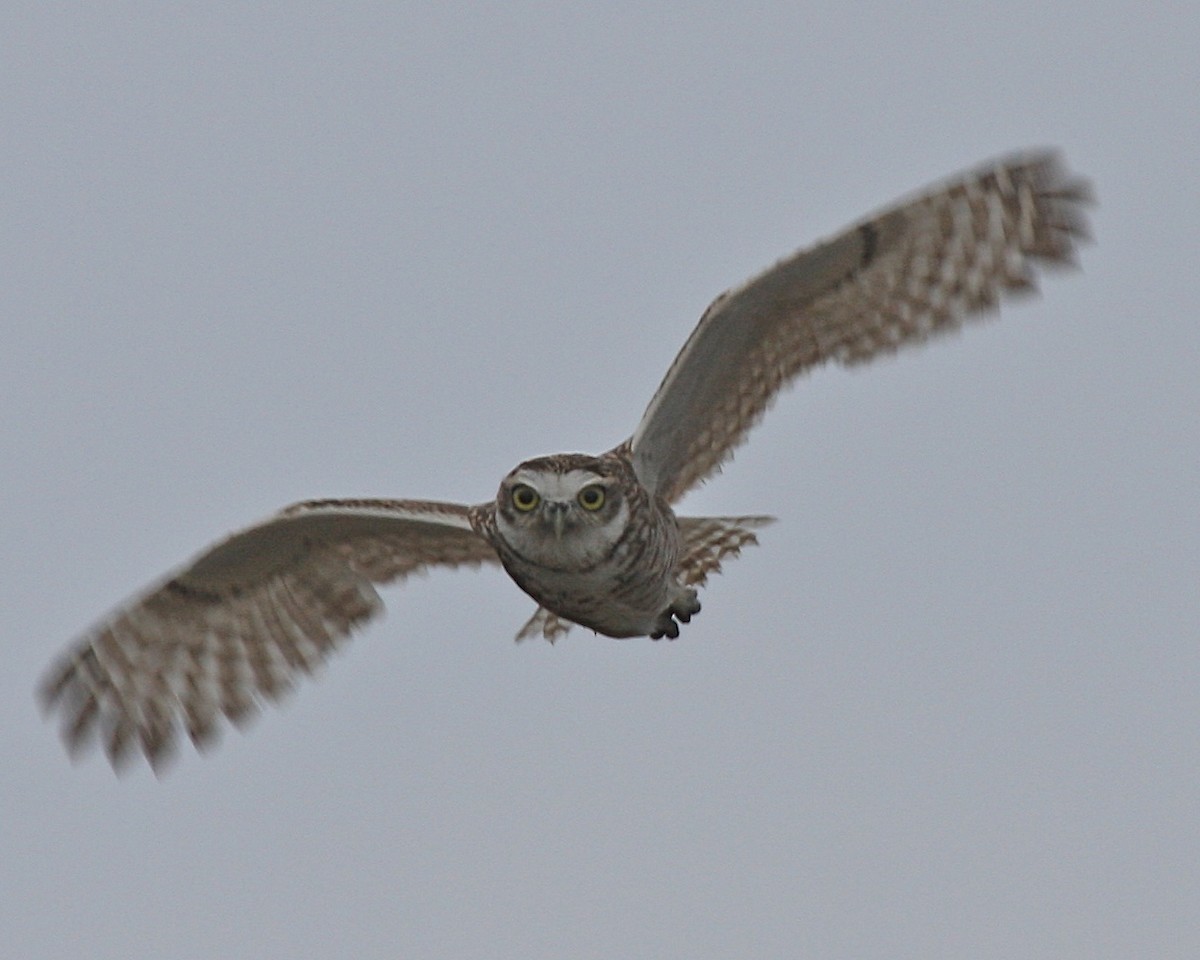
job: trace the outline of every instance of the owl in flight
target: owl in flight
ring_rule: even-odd
[[[668,371],[631,437],[601,455],[560,454],[525,460],[503,478],[494,499],[474,506],[418,500],[358,499],[304,501],[225,539],[94,627],[53,666],[40,691],[46,707],[61,714],[64,737],[72,753],[97,737],[115,768],[140,750],[156,769],[169,757],[181,726],[199,748],[211,741],[223,717],[237,723],[277,698],[383,607],[375,587],[435,566],[499,565],[539,606],[516,638],[540,635],[553,642],[577,624],[610,637],[672,637],[701,610],[696,591],[724,561],[752,543],[769,517],[678,518],[671,507],[721,467],[785,385],[823,362],[856,365],[961,326],[995,307],[1001,294],[1033,287],[1035,266],[1074,263],[1076,242],[1085,235],[1086,183],[1070,178],[1054,153],[1010,157],[933,188],[781,261],[710,304]]]

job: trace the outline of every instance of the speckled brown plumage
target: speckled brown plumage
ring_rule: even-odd
[[[647,486],[673,504],[726,461],[787,382],[825,362],[857,365],[984,317],[1003,294],[1030,290],[1035,284],[1035,265],[1073,265],[1077,241],[1087,233],[1082,210],[1090,196],[1086,184],[1070,176],[1055,153],[1041,153],[1002,161],[910,199],[822,243],[788,257],[746,283],[719,296],[707,310],[669,370],[632,439],[634,463]]]

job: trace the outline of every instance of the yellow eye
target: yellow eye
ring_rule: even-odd
[[[592,511],[597,511],[604,505],[605,499],[605,491],[603,487],[599,485],[591,485],[580,491],[577,497],[578,502],[585,510]]]
[[[535,509],[540,501],[540,497],[536,490],[525,484],[520,484],[513,488],[511,495],[512,504],[518,511],[529,512]]]

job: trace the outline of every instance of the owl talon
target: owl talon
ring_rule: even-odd
[[[655,631],[650,634],[651,640],[658,640],[664,637],[671,640],[676,639],[679,635],[679,625],[672,619],[668,615],[665,621],[661,621]]]
[[[672,640],[678,638],[680,624],[689,623],[692,617],[700,611],[701,606],[697,598],[696,590],[688,590],[684,595],[675,601],[671,605],[660,617],[654,630],[650,635],[651,639],[656,640],[665,637]]]
[[[701,606],[695,590],[687,590],[684,595],[672,603],[668,611],[668,615],[672,615],[682,623],[688,623],[694,615],[700,612]]]

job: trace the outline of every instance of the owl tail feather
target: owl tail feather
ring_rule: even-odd
[[[571,621],[561,618],[540,605],[533,615],[524,625],[517,634],[515,639],[518,643],[534,637],[540,636],[552,644],[567,634],[573,625]]]

